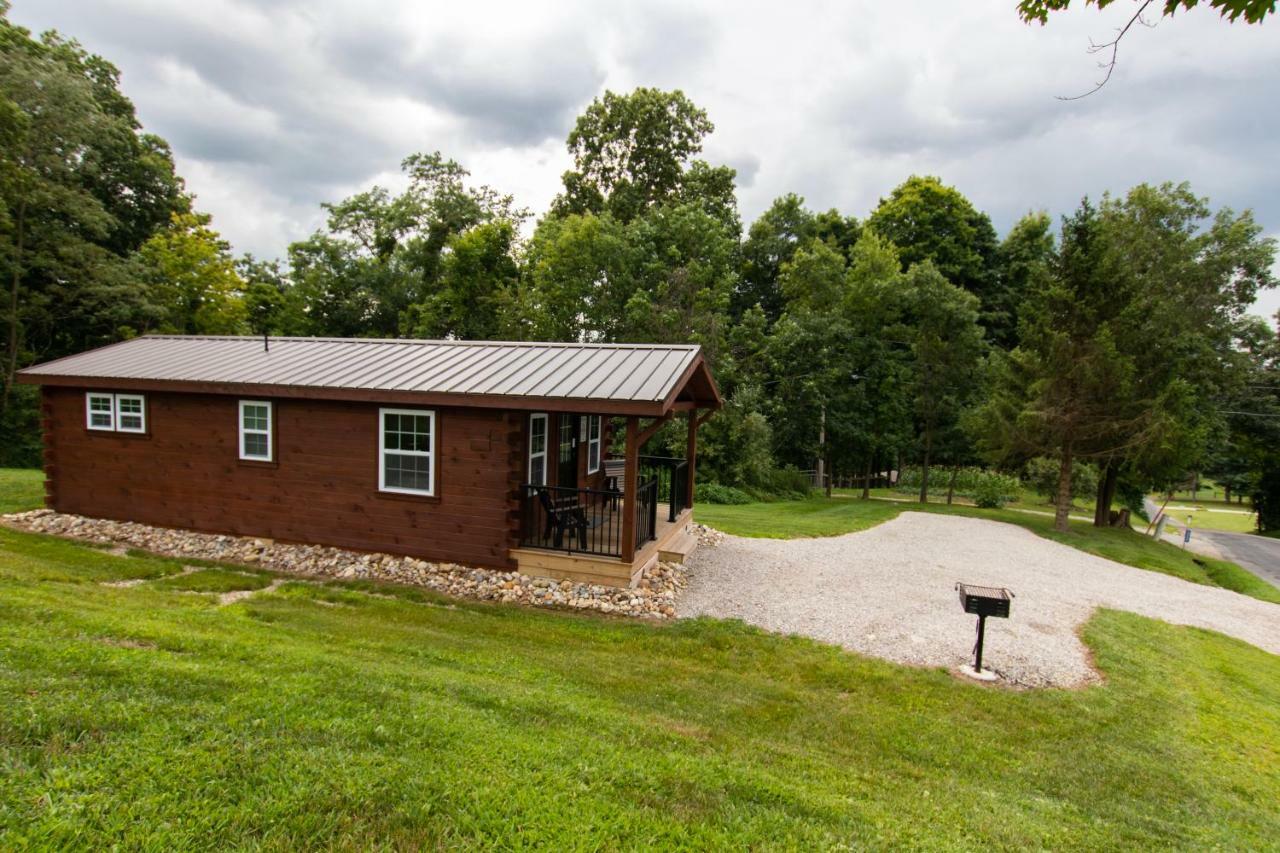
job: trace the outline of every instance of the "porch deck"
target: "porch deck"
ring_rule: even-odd
[[[668,504],[658,503],[655,537],[637,550],[634,560],[629,563],[619,558],[530,547],[513,548],[509,554],[517,561],[519,573],[537,576],[627,588],[637,582],[643,569],[659,559],[680,560],[689,554],[697,541],[687,531],[693,520],[692,509],[686,508],[678,513],[674,522],[669,520],[670,508]]]

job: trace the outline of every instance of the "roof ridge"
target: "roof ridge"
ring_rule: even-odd
[[[641,349],[696,350],[701,346],[695,343],[655,343],[593,342],[466,340],[403,338],[375,338],[308,336],[269,336],[270,342],[310,342],[368,344],[458,346],[520,347],[540,347],[590,349]],[[262,342],[264,336],[244,335],[207,335],[159,334],[149,333],[129,340],[199,340],[240,341],[257,344]]]

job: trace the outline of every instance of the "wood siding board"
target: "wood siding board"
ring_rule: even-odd
[[[505,411],[437,407],[439,499],[395,499],[377,492],[377,403],[307,400],[276,406],[277,467],[238,466],[236,399],[217,395],[155,392],[149,399],[150,441],[128,441],[106,434],[89,437],[82,428],[83,389],[47,386],[51,412],[48,446],[66,454],[48,473],[58,510],[152,524],[410,555],[510,570],[512,536],[509,428]]]

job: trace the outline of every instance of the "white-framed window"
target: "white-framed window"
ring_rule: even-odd
[[[529,440],[528,484],[537,486],[545,485],[547,481],[547,451],[548,429],[548,415],[544,413],[535,413],[530,415]]]
[[[435,412],[431,410],[381,408],[379,412],[379,491],[430,496],[434,495]]]
[[[273,405],[270,401],[240,400],[238,408],[239,426],[239,458],[243,460],[273,462]]]
[[[115,422],[116,430],[120,432],[145,433],[146,429],[145,398],[141,395],[129,394],[115,394]]]
[[[595,473],[600,470],[601,460],[602,418],[598,415],[590,415],[587,420],[587,473]]]
[[[86,395],[86,427],[92,430],[115,431],[115,421],[114,417],[115,407],[113,394],[89,392]]]

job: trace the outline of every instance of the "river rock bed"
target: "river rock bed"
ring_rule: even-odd
[[[682,564],[658,562],[645,571],[634,589],[628,589],[550,579],[448,563],[436,563],[398,555],[355,552],[326,546],[283,544],[268,539],[204,533],[66,514],[42,509],[0,516],[5,524],[27,531],[74,538],[102,544],[126,545],[164,556],[245,564],[312,578],[380,580],[424,587],[452,596],[488,601],[551,607],[563,607],[654,619],[675,618],[675,598],[685,585],[687,574]]]

